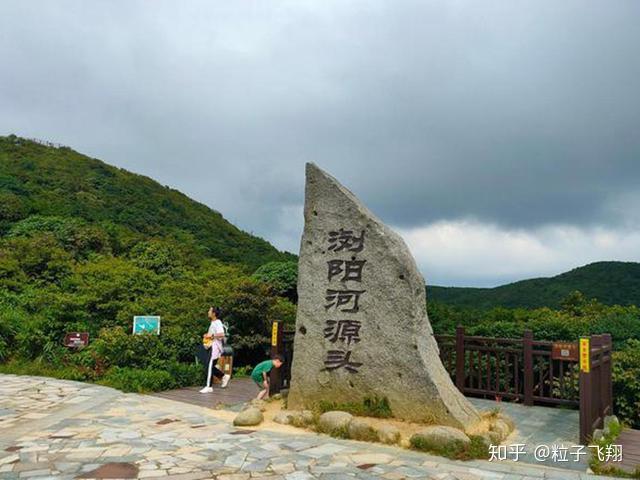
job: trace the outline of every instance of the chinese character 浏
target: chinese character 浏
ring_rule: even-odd
[[[340,230],[329,232],[329,239],[328,237],[329,244],[328,251],[338,252],[344,250],[355,252],[359,252],[363,250],[364,246],[364,230],[362,230],[359,237],[354,235],[353,231],[349,230],[345,230],[341,228]]]

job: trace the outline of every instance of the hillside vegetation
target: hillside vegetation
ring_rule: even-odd
[[[455,306],[485,309],[495,307],[524,308],[538,308],[542,307],[557,308],[561,306],[561,302],[573,291],[579,291],[589,298],[593,298],[606,305],[640,305],[640,263],[630,262],[596,262],[550,278],[540,278],[525,280],[493,288],[468,288],[427,286],[428,299]]]
[[[55,148],[12,136],[0,138],[0,363],[0,370],[102,382],[126,390],[158,390],[202,382],[201,368],[194,361],[201,337],[208,327],[207,311],[212,304],[223,308],[223,320],[228,321],[238,366],[254,364],[266,356],[271,320],[293,321],[295,314],[294,296],[280,284],[296,270],[292,255],[279,252],[264,240],[248,235],[226,221],[219,213],[151,180],[107,165],[66,148]],[[160,335],[131,335],[133,315],[161,315],[163,328]],[[68,350],[61,345],[66,332],[89,332],[91,345],[78,353]]]
[[[20,226],[19,222],[33,216],[73,219],[77,224],[84,223],[99,226],[109,237],[105,241],[115,239],[128,243],[150,238],[168,238],[177,240],[206,257],[247,265],[254,269],[267,262],[291,260],[295,256],[279,252],[266,241],[242,231],[224,219],[221,214],[177,191],[161,185],[152,179],[110,166],[99,160],[90,158],[66,147],[55,148],[13,136],[0,137],[0,233],[9,233],[12,228],[25,229],[31,226]],[[113,244],[116,250],[128,246]],[[48,228],[57,228],[47,221]]]

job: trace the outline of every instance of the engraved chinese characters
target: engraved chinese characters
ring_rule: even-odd
[[[463,428],[472,425],[480,419],[477,412],[455,388],[441,363],[438,350],[426,313],[425,285],[412,257],[402,239],[379,220],[351,193],[330,176],[313,165],[308,165],[304,212],[305,222],[298,264],[298,300],[290,390],[288,398],[288,408],[297,409],[313,407],[322,401],[342,403],[363,401],[368,397],[387,398],[394,417],[411,420],[440,423]]]
[[[326,358],[324,362],[325,370],[332,370],[343,368],[350,373],[357,373],[362,363],[352,359],[351,345],[360,342],[360,330],[362,326],[362,321],[355,318],[348,319],[327,319],[325,323],[324,338],[333,344],[340,344],[334,349],[328,350]],[[363,289],[355,290],[342,287],[327,288],[325,298],[325,310],[338,315],[357,316],[360,311],[360,301],[362,296],[367,291]],[[327,280],[330,285],[340,282],[344,285],[348,282],[362,283],[363,270],[366,260],[356,260],[355,256],[350,259],[332,259],[327,261]],[[327,252],[333,255],[343,252],[351,252],[358,253],[364,251],[365,233],[363,229],[357,237],[353,231],[341,228],[337,231],[330,231],[328,235],[328,243]]]

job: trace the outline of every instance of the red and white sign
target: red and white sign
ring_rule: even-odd
[[[75,348],[81,348],[87,346],[89,342],[89,332],[70,332],[65,335],[64,342],[64,347]]]

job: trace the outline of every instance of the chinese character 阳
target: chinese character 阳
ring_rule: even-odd
[[[331,281],[333,277],[341,275],[340,281],[348,281],[350,280],[360,282],[362,281],[362,271],[366,260],[331,260],[327,262],[328,266],[328,280]]]

